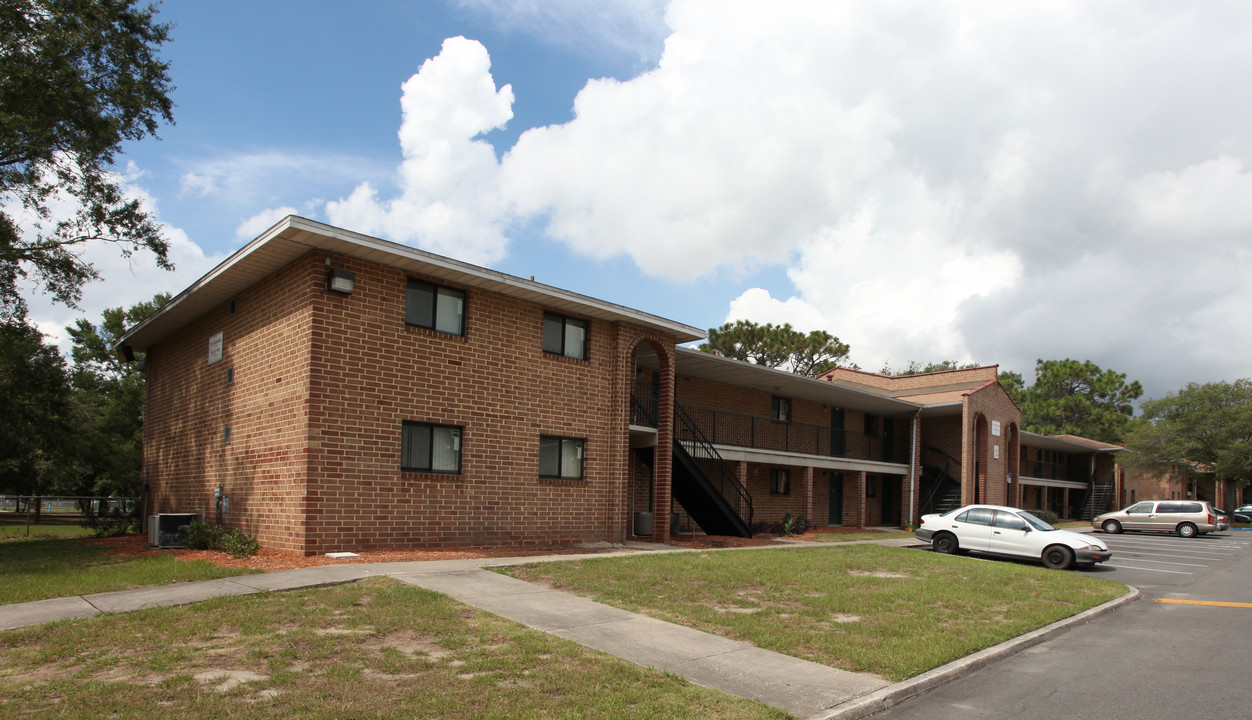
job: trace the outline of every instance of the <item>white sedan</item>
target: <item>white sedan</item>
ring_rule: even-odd
[[[948,554],[972,552],[1039,560],[1049,568],[1064,569],[1076,564],[1087,567],[1111,559],[1111,552],[1102,540],[1084,534],[1058,529],[1022,509],[991,505],[970,505],[941,514],[924,515],[914,535],[919,539],[931,543],[934,551]]]

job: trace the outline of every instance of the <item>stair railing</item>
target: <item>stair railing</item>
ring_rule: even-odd
[[[736,473],[720,455],[699,427],[679,403],[675,403],[675,440],[680,441],[691,456],[706,463],[706,467],[711,466],[715,472],[706,474],[727,502],[750,527],[753,519],[753,507],[751,495],[746,488],[739,480]]]

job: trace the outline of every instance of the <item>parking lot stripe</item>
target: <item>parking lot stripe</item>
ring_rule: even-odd
[[[1209,567],[1209,565],[1196,563],[1185,563],[1165,561],[1152,560],[1146,557],[1139,557],[1137,553],[1124,553],[1133,559],[1133,561],[1146,562],[1157,564],[1161,564],[1176,565],[1192,567]]]
[[[1188,572],[1155,568],[1148,568],[1125,565],[1117,565],[1110,563],[1105,563],[1104,567],[1111,567],[1121,569],[1133,569],[1156,572],[1175,574],[1193,574]]]
[[[1155,602],[1160,603],[1197,605],[1225,607],[1252,608],[1252,603],[1241,603],[1229,602],[1207,601],[1172,599],[1156,599]]]

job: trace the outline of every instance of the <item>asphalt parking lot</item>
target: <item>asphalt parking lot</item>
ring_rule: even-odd
[[[1145,532],[1137,533],[1108,534],[1101,532],[1091,533],[1107,544],[1112,552],[1112,559],[1087,572],[1112,579],[1140,589],[1150,596],[1169,593],[1173,589],[1192,585],[1198,579],[1225,572],[1239,562],[1252,547],[1252,531],[1229,530],[1186,539],[1170,534]]]
[[[1112,559],[1089,570],[1072,570],[1117,581],[1140,589],[1141,599],[1001,661],[992,664],[874,716],[878,720],[969,720],[973,718],[1099,717],[1153,719],[1192,717],[1202,707],[1221,717],[1246,717],[1239,703],[1247,699],[1247,668],[1239,662],[1232,640],[1245,635],[1252,616],[1252,531],[1234,529],[1187,539],[1160,533],[1091,534],[1110,545]]]

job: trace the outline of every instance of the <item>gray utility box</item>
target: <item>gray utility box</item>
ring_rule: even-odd
[[[200,519],[197,513],[163,513],[156,515],[149,516],[148,532],[149,536],[149,544],[154,547],[166,548],[177,547],[185,547],[186,535],[191,522]]]
[[[653,533],[653,513],[649,512],[635,512],[633,518],[633,535],[639,537],[650,537]]]

